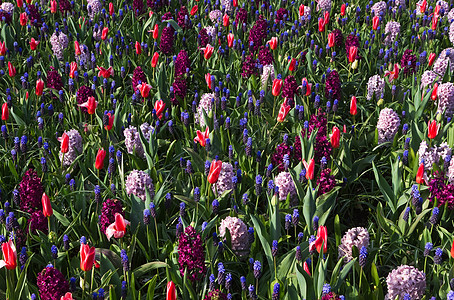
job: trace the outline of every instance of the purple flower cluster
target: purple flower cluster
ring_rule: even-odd
[[[454,209],[454,184],[446,184],[446,179],[443,173],[439,172],[434,172],[434,177],[430,180],[428,185],[430,193],[429,200],[432,202],[437,201],[438,207],[442,207],[447,203],[449,209]]]
[[[145,74],[140,66],[138,66],[134,69],[132,79],[132,86],[135,93],[138,88],[139,82],[139,81],[142,83],[148,82],[146,77]]]
[[[187,276],[192,282],[197,281],[202,279],[206,272],[205,259],[205,255],[204,246],[201,239],[200,234],[198,234],[192,226],[187,226],[179,238],[178,253],[179,258],[178,258],[180,273],[183,278],[185,275],[185,271],[187,272]]]
[[[205,296],[204,300],[226,300],[228,299],[226,294],[222,293],[219,289],[214,289],[216,290],[211,291]]]
[[[161,36],[160,49],[162,53],[166,55],[170,55],[173,51],[174,41],[174,34],[175,30],[169,25],[163,29]]]
[[[251,76],[252,75],[257,73],[257,64],[253,54],[252,53],[246,57],[242,65],[242,72],[241,74],[243,78],[247,78]]]
[[[178,25],[183,29],[188,29],[189,27],[189,23],[188,21],[184,22],[187,17],[189,21],[189,13],[186,7],[184,6],[182,6],[176,16]]]
[[[48,266],[40,272],[37,277],[37,284],[39,292],[40,299],[45,300],[58,300],[68,292],[69,292],[69,284],[62,273],[58,270],[51,266]]]
[[[319,162],[323,156],[328,160],[329,160],[332,151],[332,147],[326,136],[327,128],[327,120],[324,113],[320,113],[317,115],[312,115],[309,121],[307,133],[303,128],[302,136],[309,138],[313,130],[317,128],[316,143],[314,147],[315,153],[314,157],[315,161]]]
[[[325,95],[328,99],[331,95],[333,100],[337,99],[337,100],[341,101],[341,84],[338,72],[335,70],[333,70],[327,75],[326,80]],[[331,94],[330,96],[330,92],[331,90]]]
[[[318,193],[319,196],[329,192],[336,186],[336,181],[334,176],[329,173],[331,173],[331,169],[327,168],[323,170],[322,170],[320,174],[320,176],[317,180],[317,185],[319,186]]]
[[[403,69],[403,71],[405,75],[414,74],[416,71],[416,56],[412,54],[411,55],[412,51],[411,49],[407,49],[404,53],[401,60],[401,65]]]
[[[263,41],[267,35],[267,23],[263,16],[261,15],[260,15],[253,27],[251,29],[249,33],[249,41],[250,49],[251,51],[255,51],[260,48],[261,45],[262,47]]]
[[[235,19],[236,24],[241,26],[242,24],[246,22],[248,13],[244,8],[240,8],[237,13]]]
[[[264,46],[261,46],[259,51],[258,56],[259,61],[263,66],[272,64],[274,63],[274,59],[273,56],[269,50],[269,48]]]
[[[332,31],[332,32],[334,36],[334,43],[335,47],[339,47],[343,45],[344,43],[344,38],[341,30],[340,29],[336,29]]]
[[[109,225],[115,222],[115,214],[118,213],[124,216],[123,207],[121,201],[116,199],[108,199],[103,202],[101,210],[101,214],[99,217],[99,223],[101,230],[102,233],[105,233],[105,231]]]
[[[36,212],[31,213],[30,217],[27,221],[27,231],[28,233],[28,229],[31,233],[37,234],[36,233],[38,230],[43,232],[47,234],[48,232],[48,221],[41,210],[34,211]]]
[[[288,145],[285,143],[280,143],[276,148],[271,158],[271,162],[274,168],[275,167],[278,173],[279,172],[283,172],[285,168],[283,159],[284,155],[288,155],[290,158],[292,154],[292,148]],[[301,157],[301,152],[300,155]]]
[[[283,87],[282,92],[282,96],[287,98],[289,99],[293,99],[295,94],[296,92],[297,94],[298,85],[294,76],[293,76],[290,75],[285,78]]]
[[[26,212],[31,213],[37,210],[42,210],[42,206],[41,199],[43,192],[43,187],[40,179],[37,174],[37,172],[30,168],[24,175],[21,182],[19,187],[20,199],[20,204],[21,210]]]

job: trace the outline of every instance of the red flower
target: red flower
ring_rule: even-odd
[[[311,275],[310,270],[306,261],[304,261],[303,266],[305,272],[306,270],[306,272],[310,277]]]
[[[306,91],[305,96],[307,96],[311,95],[311,88],[312,84],[309,84],[307,78],[303,78],[302,81],[302,87],[305,83],[306,85]]]
[[[222,161],[218,160],[213,160],[210,167],[209,173],[207,179],[210,184],[213,184],[217,182],[220,173],[222,168]]]
[[[72,296],[72,293],[71,292],[67,292],[65,295],[60,298],[60,300],[74,300]]]
[[[14,77],[16,74],[16,69],[10,61],[8,63],[8,69],[9,75],[10,77]]]
[[[2,116],[1,114],[2,121],[7,121],[9,118],[9,112],[7,103],[5,103],[7,102],[3,103],[2,108]]]
[[[136,54],[139,55],[142,53],[142,49],[141,45],[137,40],[135,44]]]
[[[114,6],[112,2],[110,2],[109,5],[109,15],[111,15],[111,17],[114,13]]]
[[[431,96],[431,98],[434,102],[437,98],[438,88],[438,83],[435,83],[435,84],[432,91]]]
[[[126,231],[126,226],[130,224],[130,222],[124,219],[124,218],[121,214],[117,213],[115,215],[115,222],[108,226],[106,230],[106,235],[109,241],[112,236],[113,236],[118,239],[123,237]]]
[[[159,28],[158,24],[155,24],[154,29],[150,31],[153,33],[153,39],[157,40],[156,39],[158,38],[159,34]]]
[[[350,106],[350,114],[352,115],[356,115],[357,113],[357,100],[355,96],[352,96]]]
[[[280,94],[283,82],[282,79],[275,79],[273,80],[272,93],[274,97],[278,96]]]
[[[38,79],[36,82],[36,86],[35,93],[37,96],[42,96],[44,87],[44,81],[42,79]]]
[[[77,63],[75,62],[71,62],[70,67],[70,75],[69,73],[70,78],[74,78],[75,74],[75,73],[77,70]]]
[[[274,50],[277,48],[278,41],[277,37],[273,37],[268,41],[268,45],[269,44],[271,49]]]
[[[434,63],[436,56],[436,54],[434,53],[430,53],[428,58],[428,62],[429,66],[432,66],[433,62]]]
[[[306,179],[308,180],[312,180],[314,178],[315,162],[313,158],[309,160],[309,163],[307,163],[303,158],[303,164],[306,170]]]
[[[289,71],[294,71],[295,69],[296,64],[296,60],[293,58],[292,57],[291,62],[289,66]]]
[[[419,5],[419,7],[421,14],[424,14],[427,7],[427,2],[426,0],[422,0],[424,1],[420,4],[416,4],[418,7]]]
[[[299,16],[303,16],[304,14],[305,8],[303,4],[302,3],[299,7]]]
[[[229,17],[226,13],[223,17],[223,26],[225,27],[229,27]]]
[[[171,280],[169,283],[168,281],[167,287],[166,300],[175,300],[177,299],[176,294],[176,290],[175,285]]]
[[[87,113],[91,115],[95,113],[98,102],[97,101],[96,102],[94,97],[88,97],[88,101],[82,104],[78,104],[79,107],[83,107],[87,108]]]
[[[80,46],[78,41],[74,41],[75,53],[75,55],[81,55],[81,51]]]
[[[206,44],[208,45],[204,48],[203,47],[204,53],[204,58],[207,60],[211,57],[214,51],[214,46],[213,48],[210,44]]]
[[[231,48],[233,47],[234,38],[234,34],[233,33],[230,33],[227,35],[228,47]]]
[[[450,256],[454,258],[454,240],[453,242],[450,253],[452,255]]]
[[[112,67],[112,66],[107,69],[98,66],[99,73],[98,71],[98,77],[100,77],[109,78],[109,77],[114,75],[114,71]]]
[[[356,60],[357,56],[358,48],[356,46],[352,46],[349,48],[348,59],[350,63],[352,63]]]
[[[155,52],[152,58],[151,62],[151,66],[154,68],[155,68],[158,62],[159,57],[159,53],[157,52]]]
[[[90,247],[86,244],[81,243],[80,248],[80,266],[81,270],[85,271],[90,271],[92,268],[95,261],[95,249],[94,247]]]
[[[6,53],[7,48],[6,47],[5,42],[0,42],[0,55],[4,56]]]
[[[37,46],[40,42],[35,40],[34,38],[31,38],[31,41],[29,42],[30,46],[31,51],[32,50],[36,50]]]
[[[432,20],[432,27],[431,25],[432,30],[436,30],[438,22],[438,17],[436,16],[434,16]]]
[[[416,180],[417,183],[419,184],[423,184],[424,182],[424,165],[425,164],[421,163],[417,171]]]
[[[208,73],[206,75],[205,73],[205,78],[208,88],[211,89],[211,75],[212,74]]]
[[[57,1],[53,0],[51,2],[51,4],[50,9],[51,13],[56,13],[57,11]]]
[[[51,204],[50,199],[46,194],[47,193],[43,193],[41,201],[42,202],[43,210],[43,214],[45,217],[49,217],[53,215],[53,212]]]
[[[109,31],[108,27],[104,27],[102,31],[102,37],[101,35],[102,40],[105,40],[107,38],[108,32]]]
[[[67,153],[69,150],[69,136],[64,132],[62,136],[59,138],[58,139],[59,142],[61,142],[61,152],[63,153]]]
[[[328,11],[325,11],[324,16],[324,24],[325,26],[328,25],[329,21],[330,15]]]
[[[193,16],[197,13],[198,9],[198,5],[194,5],[190,12],[191,16]]]
[[[199,130],[197,130],[196,134],[198,135],[194,138],[194,142],[196,143],[198,143],[203,147],[207,146],[206,145],[206,139],[210,138],[209,137],[209,127],[206,127],[206,129],[204,133],[203,133]]]
[[[332,130],[332,134],[330,136],[331,143],[332,147],[338,149],[340,145],[340,132],[339,128],[335,126]]]
[[[327,236],[327,230],[325,226],[320,226],[317,231],[317,237],[315,241],[310,244],[309,249],[311,251],[312,251],[317,248],[317,252],[320,253],[322,249],[322,243],[323,245],[323,253],[326,253],[327,251],[327,241],[328,243]]]
[[[324,18],[323,20],[323,18],[319,18],[318,22],[318,26],[319,32],[324,32],[325,28]]]
[[[437,126],[436,120],[434,120],[428,123],[428,136],[430,139],[434,139],[437,135],[441,124],[438,124]]]
[[[154,108],[156,112],[157,117],[161,120],[162,118],[165,107],[165,103],[161,99],[157,101],[156,101],[154,105]]]
[[[344,2],[341,6],[341,14],[340,12],[341,16],[345,16],[346,9],[346,5]]]
[[[378,16],[374,16],[372,20],[373,30],[376,31],[378,29],[379,23],[380,20]]]
[[[23,8],[23,3],[24,5],[23,0],[17,0],[17,4],[18,8]]]
[[[27,13],[25,12],[23,13],[21,13],[20,16],[20,24],[21,26],[25,26],[26,25],[28,20]]]
[[[291,108],[291,106],[287,104],[287,99],[285,99],[280,108],[277,119],[278,122],[282,122],[284,121],[286,116],[290,110]]]
[[[104,128],[108,131],[110,131],[113,127],[113,125],[115,117],[112,113],[108,112],[110,113],[107,113],[108,119],[108,125],[104,126]]]
[[[334,32],[333,34],[332,32],[328,34],[328,45],[330,48],[334,47],[335,43]]]
[[[152,86],[144,82],[142,83],[140,83],[142,84],[138,86],[138,88],[140,91],[141,95],[143,98],[147,98],[149,95],[150,91],[152,87]]]
[[[99,149],[97,154],[95,164],[95,168],[99,170],[103,169],[104,165],[104,160],[106,155],[106,151],[102,148],[100,149]]]
[[[233,5],[234,7],[238,7],[238,0],[233,0]]]
[[[15,269],[17,266],[17,256],[16,249],[14,243],[12,239],[9,240],[9,241],[2,244],[3,260],[0,260],[0,268],[6,267],[6,269],[11,270]]]
[[[394,66],[393,71],[386,71],[385,73],[385,77],[388,76],[389,76],[389,82],[391,82],[395,79],[397,79],[399,75],[399,66],[398,64],[394,64]]]

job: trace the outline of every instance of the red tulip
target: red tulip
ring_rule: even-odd
[[[388,76],[389,76],[389,82],[391,82],[395,79],[397,79],[399,75],[399,66],[398,64],[394,64],[394,66],[393,71],[386,71],[385,73],[385,77]]]
[[[293,57],[291,60],[291,62],[289,66],[289,71],[291,71],[291,72],[295,70],[296,65],[296,61]]]
[[[217,182],[218,178],[222,168],[222,161],[218,160],[213,160],[211,163],[210,169],[209,172],[207,179],[210,184],[213,184]]]
[[[150,91],[152,87],[152,86],[144,82],[142,83],[140,83],[142,84],[138,86],[138,88],[140,91],[141,95],[143,98],[147,98],[149,95]]]
[[[327,251],[327,241],[328,243],[327,236],[327,230],[325,226],[321,226],[318,228],[316,241],[314,242],[318,253],[320,253],[322,249],[322,243],[323,245],[323,253],[326,253]]]
[[[438,124],[437,126],[436,120],[434,120],[428,123],[428,136],[430,139],[434,139],[437,135],[441,124]]]
[[[104,126],[104,128],[108,131],[110,131],[113,127],[114,120],[115,118],[114,114],[113,114],[109,112],[107,113],[108,119],[108,125]]]
[[[74,41],[75,53],[75,55],[81,55],[81,51],[80,46],[78,41]]]
[[[61,153],[67,153],[69,150],[69,136],[68,136],[65,131],[62,136],[59,138],[58,139],[59,142],[61,142]]]
[[[112,66],[107,69],[98,66],[99,73],[98,71],[98,77],[100,77],[109,78],[109,77],[114,75],[114,71],[112,67]]]
[[[345,123],[343,126],[343,133],[346,133],[347,132]]]
[[[304,261],[303,266],[304,271],[310,276],[311,276],[311,274],[310,270],[306,261]]]
[[[307,163],[303,158],[303,164],[306,170],[306,179],[308,180],[312,180],[314,178],[315,162],[313,158],[309,160],[309,163]]]
[[[91,247],[91,248],[86,244],[81,243],[80,248],[80,266],[81,270],[86,272],[91,270],[95,261],[95,247]]]
[[[228,47],[231,48],[233,47],[234,38],[234,34],[233,33],[229,33],[227,36]]]
[[[53,0],[51,2],[51,4],[50,9],[51,13],[56,13],[57,11],[57,1]]]
[[[204,133],[199,130],[197,130],[196,134],[198,135],[194,138],[194,142],[196,143],[198,143],[203,147],[207,146],[206,145],[206,139],[210,138],[209,137],[209,127],[207,126],[205,131]]]
[[[16,74],[16,69],[10,61],[8,63],[8,67],[9,75],[10,77],[14,77]]]
[[[332,134],[330,135],[330,139],[332,147],[338,149],[340,145],[340,132],[339,128],[335,126],[335,127],[332,128]]]
[[[109,241],[112,236],[118,239],[123,237],[126,231],[126,226],[130,224],[130,222],[124,219],[124,218],[121,214],[117,213],[115,215],[115,222],[109,225],[105,233]]]
[[[453,242],[450,253],[452,255],[450,256],[454,258],[454,240]]]
[[[194,5],[190,12],[191,16],[193,16],[197,13],[198,9],[198,5]]]
[[[207,60],[211,57],[214,51],[214,46],[213,48],[210,44],[206,44],[208,45],[204,48],[203,47],[204,53],[204,58]]]
[[[23,8],[23,3],[24,5],[23,0],[18,0],[16,1],[17,3],[18,8]]]
[[[6,269],[11,270],[15,269],[17,266],[17,254],[16,249],[14,243],[12,239],[8,240],[10,241],[2,243],[3,260],[0,260],[0,268],[6,267]]]
[[[417,3],[416,5],[419,6],[419,7],[421,14],[424,14],[427,7],[427,2],[426,0],[422,0],[424,1],[420,4]]]
[[[157,52],[155,52],[152,58],[151,62],[151,66],[154,68],[155,68],[158,62],[159,57],[159,53]]]
[[[311,95],[311,88],[312,84],[309,84],[307,79],[305,78],[303,78],[302,81],[302,87],[305,83],[306,85],[306,91],[305,96],[307,96]]]
[[[72,293],[71,292],[67,292],[64,296],[61,296],[60,300],[74,300],[72,296]]]
[[[35,93],[37,96],[42,96],[44,87],[44,81],[42,79],[38,79],[36,82],[36,86]]]
[[[341,16],[345,16],[346,9],[346,5],[344,2],[341,6]]]
[[[208,73],[206,75],[205,73],[205,78],[208,88],[211,89],[211,75],[212,74]]]
[[[104,27],[102,31],[102,37],[101,35],[102,40],[105,40],[107,38],[108,32],[109,31],[108,27]]]
[[[6,53],[7,48],[6,47],[5,42],[0,42],[0,55],[4,56]]]
[[[299,16],[304,16],[305,7],[304,4],[301,4],[299,7]]]
[[[167,287],[166,300],[175,300],[177,299],[176,294],[176,290],[175,285],[171,280],[169,283],[168,281]]]
[[[102,148],[100,149],[99,149],[97,154],[95,164],[95,168],[99,170],[103,169],[104,165],[104,160],[106,155],[106,151]]]
[[[324,24],[325,26],[329,24],[329,21],[330,15],[328,11],[325,11],[324,16]]]
[[[50,199],[46,194],[47,193],[43,193],[41,201],[42,201],[43,210],[43,214],[45,217],[49,217],[53,215],[53,212],[51,204]]]
[[[271,49],[274,50],[276,49],[278,44],[278,40],[277,37],[273,37],[268,41],[268,45],[269,44]]]
[[[7,103],[5,103],[7,102],[3,103],[2,108],[2,117],[1,115],[2,121],[7,121],[9,118],[9,112]]]
[[[32,50],[36,50],[37,46],[40,42],[35,40],[34,38],[31,38],[31,41],[29,42],[30,46],[31,51]]]
[[[334,33],[333,34],[332,32],[328,34],[328,45],[330,48],[334,47],[335,44]]]
[[[74,78],[75,74],[75,73],[77,70],[77,63],[75,62],[71,62],[70,67],[70,75],[69,73],[70,78]]]
[[[155,24],[154,29],[152,31],[153,35],[153,39],[157,40],[156,39],[158,38],[159,34],[159,28],[158,24]]]
[[[156,112],[157,117],[161,120],[162,118],[165,107],[165,103],[161,99],[157,101],[156,101],[154,105],[154,108]]]
[[[356,60],[357,56],[358,48],[356,46],[352,46],[349,48],[348,59],[350,63],[352,63]]]
[[[273,80],[272,93],[274,97],[278,96],[280,94],[283,82],[282,79],[275,79]]]
[[[112,2],[110,2],[109,5],[109,15],[111,15],[111,17],[114,13],[114,6]]]
[[[434,10],[434,13],[433,14],[435,18],[438,18],[440,15],[441,5],[437,4]]]
[[[225,27],[229,27],[229,17],[226,13],[223,17],[223,26]]]
[[[238,7],[238,0],[233,0],[233,5],[234,7]]]
[[[357,100],[355,96],[352,96],[350,106],[350,114],[352,115],[356,115],[357,113]]]
[[[291,108],[291,106],[287,104],[287,99],[285,99],[280,108],[277,119],[278,122],[282,122],[284,121],[286,116],[290,110]]]
[[[135,44],[136,54],[139,55],[142,53],[142,49],[141,45],[137,40]]]
[[[428,58],[428,62],[429,66],[432,66],[435,60],[436,56],[436,54],[434,53],[430,53]]]
[[[378,16],[374,16],[372,20],[373,30],[376,31],[378,29],[379,23],[380,20]]]
[[[25,26],[27,24],[28,18],[27,13],[25,12],[23,13],[21,13],[20,16],[20,24],[21,26]]]
[[[98,103],[97,100],[96,102],[94,97],[88,97],[88,101],[82,104],[78,104],[79,107],[83,107],[87,108],[88,113],[91,115],[95,113]]]
[[[417,183],[419,184],[423,184],[424,182],[424,165],[425,164],[421,163],[417,171],[416,180]]]
[[[318,26],[319,32],[324,32],[325,28],[324,18],[323,20],[323,18],[319,18],[318,22]]]
[[[438,17],[436,16],[435,15],[432,19],[432,27],[431,25],[432,30],[436,30],[438,22]]]
[[[436,100],[438,96],[437,97],[438,91],[438,83],[435,83],[431,94],[431,98],[434,102]]]

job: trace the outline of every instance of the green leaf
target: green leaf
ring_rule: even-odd
[[[149,262],[142,265],[135,269],[133,272],[137,278],[140,278],[145,274],[159,268],[163,268],[168,267],[168,264],[164,262],[158,261],[152,261],[154,262]]]
[[[257,234],[256,235],[258,236],[267,259],[268,264],[270,269],[274,267],[272,254],[270,246],[269,236],[267,235],[266,230],[264,230],[262,222],[259,222],[255,216],[251,214],[251,219],[254,225],[254,228]]]
[[[379,187],[379,188],[392,212],[395,213],[396,209],[394,194],[392,189],[381,173],[376,167],[374,162],[372,162],[373,169],[376,181]]]

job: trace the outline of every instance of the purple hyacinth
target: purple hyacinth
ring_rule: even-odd
[[[180,236],[179,238],[178,253],[178,260],[181,277],[185,277],[185,271],[187,276],[192,282],[197,281],[202,279],[206,273],[205,258],[204,246],[200,236],[195,230],[192,226],[188,226]]]
[[[108,199],[103,202],[103,204],[101,210],[101,214],[99,218],[99,223],[101,230],[102,233],[105,233],[108,226],[113,223],[115,222],[115,214],[118,213],[124,216],[123,207],[121,201],[116,199]]]
[[[24,175],[21,182],[19,187],[21,210],[30,213],[34,212],[36,210],[42,210],[42,206],[41,199],[43,192],[43,187],[40,179],[35,170],[29,169]]]
[[[69,291],[69,284],[62,273],[58,270],[51,266],[48,266],[40,272],[37,277],[37,285],[39,291],[40,299],[45,300],[54,300],[59,299],[63,296]]]

